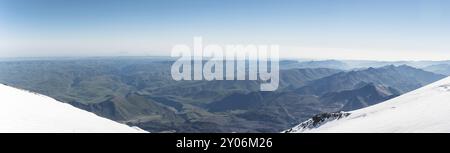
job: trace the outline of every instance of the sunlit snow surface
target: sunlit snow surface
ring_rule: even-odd
[[[49,133],[60,132],[65,133],[80,132],[119,133],[126,133],[145,132],[145,131],[112,121],[108,119],[100,117],[94,114],[74,107],[70,105],[55,100],[49,97],[14,88],[0,84],[0,132],[4,133],[5,132],[51,132]]]
[[[373,106],[353,111],[347,117],[328,122],[316,128],[310,129],[303,129],[295,127],[290,131],[293,132],[347,132],[376,133],[381,132],[385,133],[432,132],[450,132],[450,77],[449,77],[426,86],[398,97]]]

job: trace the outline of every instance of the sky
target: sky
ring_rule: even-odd
[[[179,44],[193,45],[193,37],[201,36],[205,44],[235,44],[280,45],[280,57],[287,58],[400,60],[450,60],[450,1],[446,0],[0,0],[0,57],[81,56],[169,56],[173,46]]]

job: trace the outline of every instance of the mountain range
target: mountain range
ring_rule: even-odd
[[[15,87],[46,95],[63,102],[124,124],[139,127],[150,132],[278,132],[296,125],[320,113],[354,110],[376,104],[441,79],[446,76],[405,65],[389,65],[380,67],[355,69],[351,70],[323,68],[304,68],[292,67],[294,62],[281,61],[280,82],[280,88],[273,92],[259,92],[259,81],[174,81],[170,74],[171,59],[135,58],[87,58],[87,59],[41,60],[12,60],[0,62],[0,82]]]

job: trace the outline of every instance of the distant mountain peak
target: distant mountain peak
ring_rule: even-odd
[[[318,95],[325,94],[331,92],[336,92],[346,90],[352,90],[358,87],[361,87],[360,82],[372,83],[376,83],[377,85],[381,85],[390,87],[394,87],[402,93],[407,92],[445,77],[444,75],[437,74],[419,69],[414,68],[406,65],[400,66],[389,65],[384,67],[376,68],[372,68],[361,70],[355,70],[347,72],[342,72],[338,73],[313,81],[308,84],[308,91],[314,91]],[[307,87],[302,87],[305,88],[296,90],[300,93],[305,91]]]

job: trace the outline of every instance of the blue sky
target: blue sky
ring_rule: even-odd
[[[192,44],[193,36],[203,36],[205,43],[228,44],[280,44],[282,57],[315,58],[394,60],[414,60],[429,59],[433,60],[450,59],[450,13],[448,0],[238,0],[95,0],[0,0],[0,56],[127,56],[150,55],[169,55],[172,47],[176,44]]]

